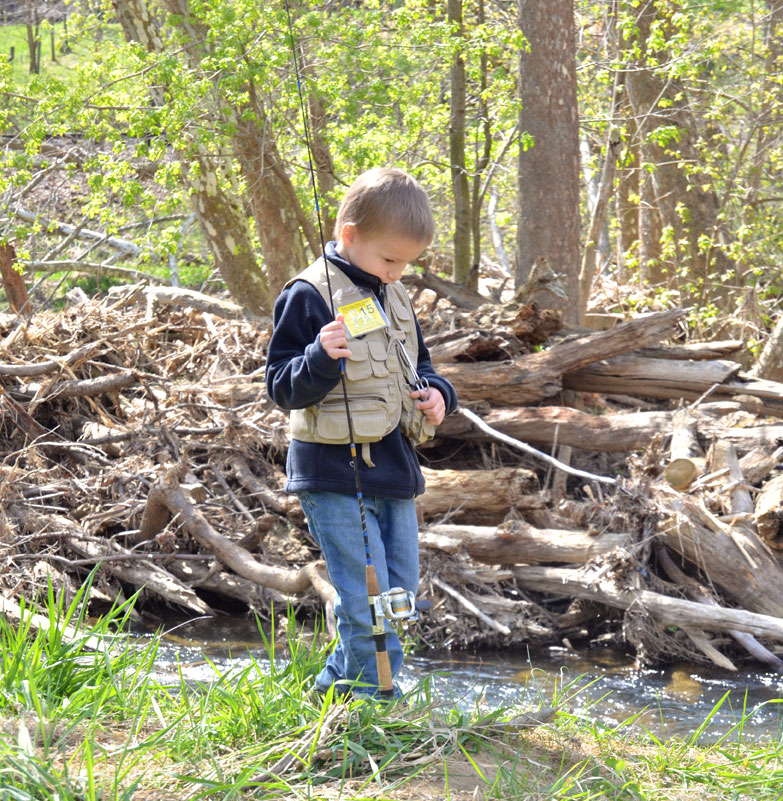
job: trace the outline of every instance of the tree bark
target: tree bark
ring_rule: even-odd
[[[766,541],[771,547],[778,551],[783,551],[783,474],[778,474],[764,484],[756,499],[753,519],[760,537]]]
[[[483,419],[492,427],[516,439],[538,445],[551,445],[555,442],[588,451],[614,453],[646,449],[655,438],[667,434],[672,427],[672,413],[663,411],[620,413],[594,415],[566,407],[541,406],[533,407],[492,409],[483,415]],[[738,411],[738,405],[720,403],[700,407],[702,413],[698,424],[700,438],[704,440],[722,439],[734,445],[740,453],[753,454],[753,465],[742,467],[748,483],[756,483],[764,479],[778,464],[778,460],[760,450],[773,450],[783,438],[783,425],[764,425],[744,427],[724,426],[715,418]],[[459,415],[450,415],[438,428],[438,437],[474,440],[487,440],[487,436]]]
[[[731,597],[742,607],[754,612],[783,617],[783,569],[774,556],[753,532],[722,523],[689,497],[662,496],[662,500],[671,512],[659,525],[659,536],[668,548],[680,554],[698,567],[718,587]]]
[[[0,243],[0,274],[8,302],[12,310],[16,313],[32,314],[33,310],[22,275],[16,269],[16,252],[13,245]]]
[[[248,196],[272,294],[277,295],[289,278],[303,270],[307,262],[299,228],[299,220],[304,216],[294,189],[287,175],[269,124],[262,98],[250,77],[247,86],[248,101],[236,108],[230,106],[217,88],[214,102],[234,131],[232,138],[236,157],[248,189]],[[191,45],[185,49],[192,67],[200,72],[202,58],[209,53],[209,29],[193,14],[189,0],[166,0],[168,7]]]
[[[619,147],[621,142],[619,132],[611,127],[607,137],[604,161],[597,196],[592,211],[579,274],[579,322],[584,324],[591,287],[599,268],[598,259],[600,258],[599,237],[604,226],[614,182],[615,164]]]
[[[517,234],[517,259],[515,279],[517,286],[524,284],[537,260],[543,257],[555,273],[563,275],[566,299],[545,292],[535,299],[543,305],[561,310],[566,321],[577,322],[579,306],[579,154],[575,48],[575,26],[573,0],[517,0],[518,22],[530,45],[529,51],[521,50],[519,59],[521,108],[519,121],[521,133],[533,139],[532,147],[521,146],[518,164],[518,184],[520,212]]]

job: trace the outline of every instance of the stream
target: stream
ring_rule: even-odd
[[[701,726],[717,704],[722,703],[699,738],[702,743],[714,742],[723,737],[757,740],[780,737],[783,733],[783,675],[755,670],[740,670],[736,674],[708,667],[681,663],[658,669],[636,667],[627,653],[604,647],[574,652],[560,647],[525,651],[444,652],[428,651],[407,658],[398,682],[405,691],[427,676],[431,677],[434,696],[440,701],[469,710],[479,703],[483,709],[514,705],[551,705],[554,693],[565,700],[565,707],[573,714],[613,727],[629,721],[627,731],[639,734],[647,731],[659,738],[688,738]],[[249,664],[251,658],[268,665],[267,653],[253,619],[247,618],[208,618],[180,623],[169,621],[156,660],[156,676],[163,681],[175,680],[179,669],[187,681],[205,683],[214,677],[213,663],[221,672]],[[136,634],[144,639],[152,636],[150,630],[137,629]]]

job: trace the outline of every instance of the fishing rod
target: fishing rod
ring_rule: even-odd
[[[402,588],[392,588],[387,592],[381,593],[376,571],[372,560],[353,424],[348,393],[344,358],[339,358],[340,380],[347,420],[349,443],[366,560],[365,574],[372,633],[375,649],[379,692],[384,697],[393,699],[394,689],[391,668],[386,642],[385,620],[408,621],[416,618],[415,601],[412,593]],[[321,247],[321,253],[325,266],[327,289],[332,317],[337,319],[326,254],[319,199],[313,163],[309,128],[301,83],[301,75],[296,49],[296,42],[290,9],[289,0],[285,0],[285,5],[299,101],[303,124],[307,155]]]

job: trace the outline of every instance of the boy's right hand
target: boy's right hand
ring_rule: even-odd
[[[329,357],[335,360],[342,358],[350,358],[351,352],[347,347],[347,338],[343,315],[337,315],[337,318],[323,327],[320,332],[320,342]]]

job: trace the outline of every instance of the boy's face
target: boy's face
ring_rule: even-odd
[[[399,281],[406,266],[419,257],[428,244],[412,240],[403,236],[388,234],[374,234],[367,236],[361,235],[353,224],[347,223],[343,228],[337,247],[337,251],[365,272],[378,278],[384,283],[393,283]]]

